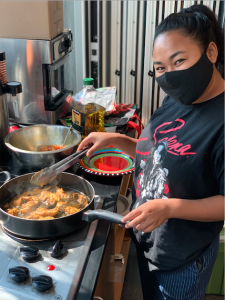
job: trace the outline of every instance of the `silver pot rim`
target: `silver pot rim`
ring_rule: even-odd
[[[77,135],[77,141],[67,147],[62,149],[51,151],[42,152],[34,151],[30,151],[21,149],[14,146],[10,144],[9,140],[12,135],[13,135],[15,131],[12,132],[6,136],[4,142],[7,147],[11,150],[16,152],[29,154],[42,155],[46,155],[58,153],[63,152],[70,149],[71,148],[76,146],[81,140],[81,136],[76,130],[72,129]],[[17,129],[16,131],[22,131],[29,130],[29,128],[38,127],[45,127],[54,126],[66,128],[65,126],[61,125],[54,125],[38,124],[40,125],[36,125],[28,126],[24,128]],[[69,127],[68,128],[69,130]]]

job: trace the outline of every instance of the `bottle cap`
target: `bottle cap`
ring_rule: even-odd
[[[12,94],[14,97],[17,93],[18,94],[22,92],[22,84],[20,82],[12,81],[10,83],[9,81],[6,85],[6,91],[8,94]]]
[[[5,61],[6,60],[6,56],[4,51],[0,50],[0,61]]]
[[[83,85],[93,85],[94,83],[94,79],[92,78],[86,78],[84,79],[83,80]]]

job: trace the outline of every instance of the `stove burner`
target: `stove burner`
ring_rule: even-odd
[[[47,241],[52,240],[50,239],[54,239],[54,238],[38,239],[34,239],[22,237],[10,231],[3,226],[1,226],[4,233],[16,241],[32,242]]]

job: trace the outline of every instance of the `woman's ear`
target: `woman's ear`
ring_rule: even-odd
[[[210,42],[210,43],[206,51],[206,54],[209,60],[214,64],[216,63],[218,55],[218,50],[217,46],[214,42]]]

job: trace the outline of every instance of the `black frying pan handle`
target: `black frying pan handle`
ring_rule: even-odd
[[[82,218],[84,221],[91,222],[97,219],[102,219],[115,223],[120,224],[124,224],[122,225],[126,224],[121,221],[123,217],[123,216],[120,215],[112,212],[101,209],[96,209],[98,210],[89,210],[84,212]]]

